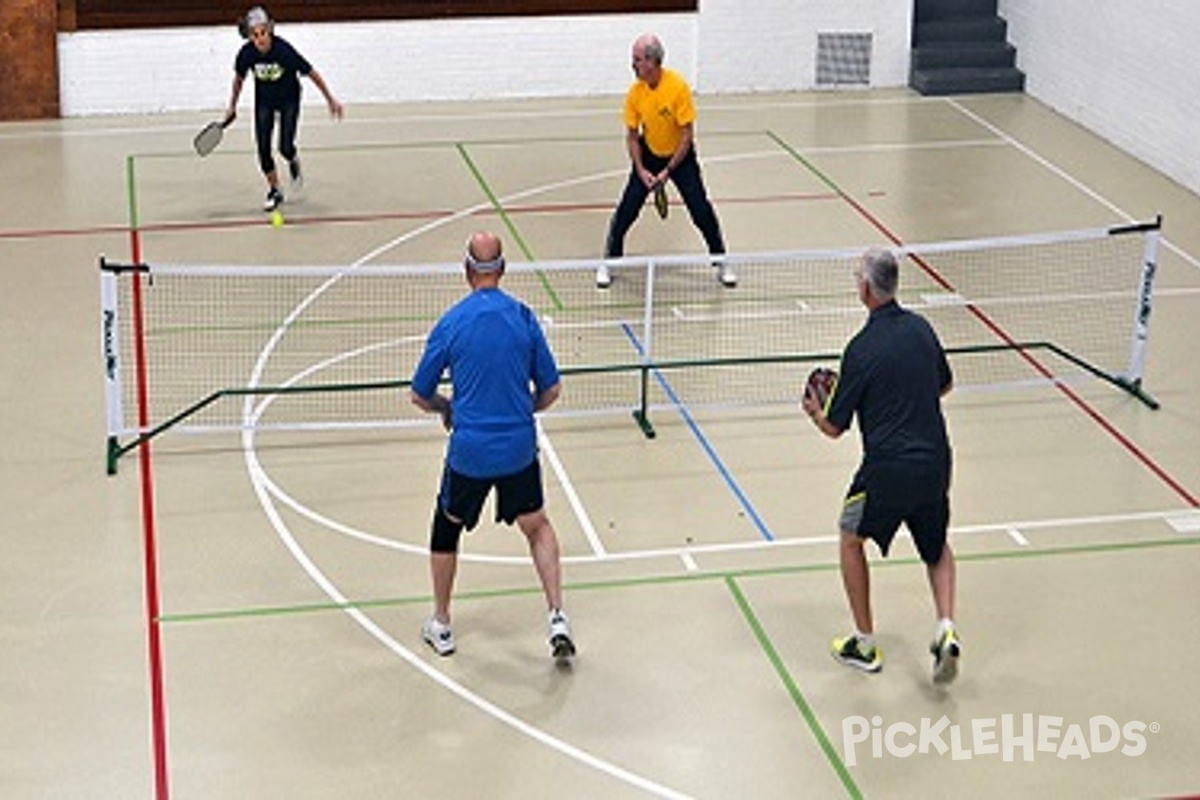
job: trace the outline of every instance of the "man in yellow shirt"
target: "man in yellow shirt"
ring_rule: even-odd
[[[665,51],[659,39],[653,34],[643,34],[632,45],[632,66],[637,78],[627,94],[623,115],[626,128],[626,143],[632,165],[628,181],[610,223],[605,249],[605,259],[621,258],[624,253],[624,240],[627,232],[639,215],[649,193],[670,179],[683,199],[693,223],[702,233],[721,283],[729,287],[736,286],[736,277],[722,257],[726,252],[719,221],[707,194],[696,154],[694,128],[696,113],[689,86],[679,74],[662,66]],[[608,288],[612,279],[606,263],[597,270],[596,281],[598,288]]]

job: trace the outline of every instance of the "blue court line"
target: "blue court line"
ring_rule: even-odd
[[[774,541],[775,537],[771,532],[739,485],[725,465],[684,404],[660,370],[654,368],[652,372],[656,381],[666,394],[724,481],[731,490],[763,538],[768,541]],[[645,357],[645,351],[637,336],[628,323],[622,323],[621,327],[639,355]]]

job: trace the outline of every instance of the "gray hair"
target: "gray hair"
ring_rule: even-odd
[[[245,25],[247,29],[252,29],[261,25],[268,25],[272,22],[265,9],[261,6],[256,6],[249,9],[245,16]]]
[[[869,285],[873,294],[880,300],[889,300],[895,296],[898,283],[898,265],[895,255],[891,250],[879,247],[872,247],[865,252],[862,258],[862,275]]]
[[[657,65],[661,66],[665,57],[665,49],[659,38],[651,36],[645,45],[644,50],[644,56]]]

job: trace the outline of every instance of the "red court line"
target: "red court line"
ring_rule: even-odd
[[[370,213],[337,215],[299,215],[286,217],[288,225],[316,225],[365,224],[384,221],[429,220],[449,217],[462,212],[431,209],[419,211]],[[182,221],[145,224],[137,228],[144,233],[161,233],[227,230],[270,225],[270,217],[261,214],[251,217],[240,217],[208,221]],[[130,227],[125,224],[72,228],[53,228],[0,231],[0,240],[45,239],[128,233]],[[504,212],[511,215],[531,214],[558,214],[583,212],[612,211],[613,203],[569,203],[565,202],[504,206]],[[724,198],[713,201],[719,206],[752,205],[774,203],[839,200],[841,196],[832,192],[815,193],[793,193]],[[492,215],[496,212],[491,207],[472,212],[471,217]],[[867,196],[872,198],[885,196],[885,191],[870,191]],[[681,202],[673,201],[671,205],[680,206]]]
[[[1115,427],[1111,422],[1066,384],[1058,380],[1052,372],[1025,349],[1017,347],[1015,342],[999,325],[973,304],[969,304],[965,307],[986,327],[1005,343],[1014,346],[1015,351],[1038,373],[1050,382],[1098,425],[1189,505],[1194,508],[1200,508],[1200,500],[1131,440]],[[903,246],[904,242],[875,216],[852,197],[842,193],[842,198],[870,224],[897,246]],[[954,287],[920,256],[910,255],[911,259],[921,267],[931,278],[948,291],[954,292]]]

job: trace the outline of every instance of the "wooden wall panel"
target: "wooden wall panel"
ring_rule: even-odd
[[[3,0],[0,4],[0,120],[56,118],[60,112],[57,61],[57,0]]]
[[[288,22],[307,22],[497,16],[698,11],[698,0],[262,0],[261,4],[277,19]],[[63,30],[86,29],[160,27],[195,25],[233,24],[256,0],[64,0],[56,0],[61,4],[69,6],[72,13],[62,15],[70,25]]]

